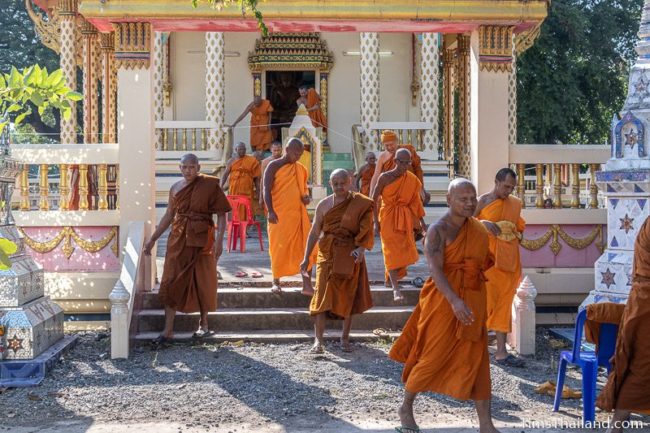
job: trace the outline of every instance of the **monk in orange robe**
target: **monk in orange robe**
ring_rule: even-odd
[[[425,250],[430,276],[421,292],[418,304],[406,324],[399,338],[389,352],[389,358],[405,364],[402,377],[405,387],[404,400],[398,412],[402,426],[397,431],[419,432],[413,413],[413,403],[417,393],[428,391],[446,395],[462,400],[474,400],[479,419],[480,433],[492,433],[496,431],[490,413],[491,386],[486,323],[486,292],[483,273],[491,264],[487,231],[481,223],[472,218],[477,204],[475,187],[467,180],[459,178],[450,183],[447,198],[449,210],[442,218],[428,229]]]
[[[597,404],[601,409],[614,412],[608,432],[623,432],[622,423],[629,418],[631,412],[650,414],[650,345],[647,340],[650,330],[650,219],[646,219],[640,230],[635,242],[634,253],[633,282],[619,327],[615,352],[612,362],[612,369],[607,382],[597,399]]]
[[[519,199],[511,195],[517,183],[516,173],[509,168],[503,168],[496,173],[494,190],[480,196],[475,216],[484,223],[489,232],[490,250],[495,257],[495,265],[486,274],[487,280],[488,311],[487,328],[496,332],[497,349],[494,356],[497,363],[518,367],[523,367],[524,363],[522,359],[509,354],[506,348],[506,338],[511,329],[511,313],[512,303],[521,279],[520,242],[525,226],[525,222],[521,217],[522,204]]]
[[[291,276],[299,273],[310,228],[310,223],[306,206],[311,201],[307,183],[307,169],[298,162],[303,152],[303,144],[298,138],[292,138],[286,143],[284,156],[269,163],[264,174],[264,199],[268,214],[268,226],[269,248],[273,278],[272,292],[281,293],[280,278],[284,276]],[[307,296],[312,296],[310,277],[303,277],[304,284],[302,293]],[[315,251],[312,255],[311,265],[315,262]]]
[[[208,312],[217,310],[217,262],[221,254],[226,222],[225,214],[231,210],[230,206],[217,178],[201,174],[198,158],[192,154],[186,154],[181,158],[180,167],[183,179],[175,183],[170,190],[168,207],[158,226],[145,245],[144,254],[150,255],[156,241],[171,225],[159,294],[160,299],[165,308],[165,326],[163,331],[153,343],[162,344],[173,338],[173,326],[176,311],[187,313],[200,312],[199,329],[194,333],[195,337],[203,337],[210,334],[208,326]],[[217,214],[217,225],[216,234],[212,215]]]
[[[230,127],[234,127],[250,113],[251,114],[250,131],[250,143],[252,151],[262,152],[269,149],[270,145],[273,140],[272,133],[270,126],[271,122],[271,114],[273,111],[270,101],[261,98],[261,96],[255,96],[253,101],[249,104],[241,114]]]
[[[411,153],[406,149],[398,149],[395,158],[396,166],[391,170],[382,174],[379,178],[373,193],[376,231],[380,233],[385,268],[388,272],[393,291],[395,301],[402,301],[403,297],[398,285],[399,279],[406,276],[406,267],[418,261],[419,257],[413,232],[415,222],[419,226],[418,230],[422,231],[426,230],[423,218],[425,214],[419,194],[422,187],[420,182],[416,176],[408,170],[411,160]]]
[[[351,350],[349,340],[353,314],[359,314],[373,307],[365,260],[365,251],[372,249],[374,243],[372,201],[366,196],[350,191],[352,183],[349,171],[342,169],[335,169],[330,176],[330,184],[333,194],[321,200],[317,207],[314,221],[309,234],[301,271],[306,274],[313,249],[318,242],[316,281],[316,290],[310,305],[310,314],[315,317],[315,341],[310,353],[323,353],[325,323],[326,317],[344,320],[340,345],[345,353]]]
[[[230,159],[227,164],[223,178],[221,180],[221,187],[225,188],[226,182],[229,182],[229,195],[242,195],[250,198],[252,207],[257,203],[255,195],[259,194],[261,173],[260,162],[254,157],[246,154],[246,145],[240,141],[235,148],[236,156]],[[245,206],[240,206],[239,213],[239,219],[246,222],[248,219]]]
[[[324,133],[327,131],[327,119],[322,111],[320,103],[321,103],[321,99],[315,89],[311,88],[307,88],[307,86],[300,86],[299,91],[300,97],[296,102],[298,106],[304,105],[312,122],[312,124],[315,128],[322,127]]]
[[[367,152],[365,158],[366,164],[362,165],[359,169],[355,176],[355,183],[359,192],[369,197],[370,197],[370,183],[375,171],[376,165],[376,157],[374,152]]]

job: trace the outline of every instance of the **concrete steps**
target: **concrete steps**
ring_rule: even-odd
[[[233,342],[242,341],[262,343],[278,343],[301,342],[313,341],[314,337],[312,329],[308,331],[267,331],[235,332],[218,332],[202,340],[216,343],[221,342]],[[401,333],[393,331],[377,330],[377,332],[351,331],[350,335],[350,340],[360,340],[364,341],[383,338],[397,338]],[[138,341],[148,341],[156,338],[160,332],[143,332],[135,336]],[[341,330],[331,330],[326,330],[324,336],[325,340],[340,340]],[[174,336],[175,340],[186,341],[193,339],[193,332],[178,332]]]

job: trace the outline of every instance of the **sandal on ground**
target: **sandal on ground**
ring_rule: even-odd
[[[274,283],[271,289],[272,293],[279,294],[283,293],[282,292],[281,286]]]
[[[400,427],[396,427],[395,430],[398,433],[420,433],[421,431],[418,426],[414,427],[406,427],[402,426]]]
[[[498,365],[512,367],[521,368],[525,366],[525,361],[520,358],[514,356],[510,354],[505,358],[503,359],[496,359],[495,357],[495,363]]]
[[[215,332],[210,330],[205,330],[201,328],[198,329],[198,330],[194,332],[192,337],[195,338],[203,338],[211,336],[215,334]]]
[[[262,278],[263,276],[263,274],[257,271],[254,271],[249,275],[253,278]]]
[[[160,334],[160,335],[151,341],[152,345],[159,347],[162,346],[167,345],[171,343],[173,339],[171,338],[166,337],[162,334]]]
[[[412,280],[412,284],[416,287],[418,288],[422,288],[423,287],[425,282],[424,282],[423,278],[419,277],[417,277]]]
[[[399,302],[404,300],[404,297],[400,290],[393,290],[394,302]]]
[[[246,272],[242,271],[238,271],[237,273],[236,271],[235,277],[242,278],[246,277],[249,275]]]

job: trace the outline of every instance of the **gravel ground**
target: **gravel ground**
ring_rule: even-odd
[[[69,352],[39,387],[3,390],[0,394],[0,430],[11,430],[12,426],[46,426],[56,421],[129,423],[166,422],[180,424],[179,431],[200,428],[218,432],[226,426],[250,426],[238,430],[265,431],[264,426],[278,426],[316,429],[333,421],[358,424],[369,421],[397,425],[396,409],[402,398],[401,366],[385,357],[391,342],[354,343],[354,353],[344,353],[335,345],[328,346],[327,354],[316,356],[307,354],[308,344],[258,344],[237,342],[220,344],[179,344],[156,351],[145,344],[136,346],[130,360],[109,360],[109,338],[104,334],[82,333],[76,347]],[[493,414],[498,425],[516,427],[527,421],[547,421],[551,418],[573,423],[579,421],[581,410],[579,400],[564,401],[560,413],[552,414],[552,397],[535,394],[534,389],[539,384],[554,377],[558,349],[554,349],[546,330],[539,328],[537,336],[537,356],[527,358],[526,369],[491,367],[493,390]],[[435,425],[476,426],[475,416],[472,404],[425,393],[416,400],[416,416],[422,424]],[[579,389],[578,374],[569,370],[568,385]],[[598,413],[598,419],[606,419],[606,414]],[[639,418],[649,423],[650,418]]]

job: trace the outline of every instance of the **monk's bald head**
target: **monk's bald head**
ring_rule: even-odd
[[[192,182],[198,175],[200,171],[200,166],[199,161],[197,156],[191,153],[189,153],[182,156],[180,162],[179,167],[182,174],[186,182]]]
[[[196,155],[191,153],[186,153],[188,154],[185,154],[181,157],[180,162],[182,164],[199,164],[199,160],[197,156]]]
[[[330,176],[330,186],[331,186],[335,196],[342,198],[346,197],[350,190],[351,186],[351,175],[347,170],[338,168],[333,171]]]
[[[461,217],[469,217],[473,216],[477,205],[477,195],[475,186],[467,179],[463,178],[456,178],[450,182],[447,195],[447,203],[449,207],[449,211],[452,216]]]
[[[411,153],[406,149],[402,148],[397,150],[394,157],[395,164],[395,171],[397,175],[403,175],[411,166]]]
[[[350,178],[350,174],[347,170],[339,168],[340,169],[335,169],[330,175],[330,181],[336,178],[338,179],[345,180],[349,180]]]
[[[297,162],[301,157],[304,150],[304,146],[301,140],[294,137],[295,138],[290,138],[287,142],[285,146],[285,154],[287,159],[291,162]]]
[[[409,150],[404,148],[401,148],[396,151],[395,155],[395,159],[404,161],[408,159],[409,163],[412,157],[411,154]]]

